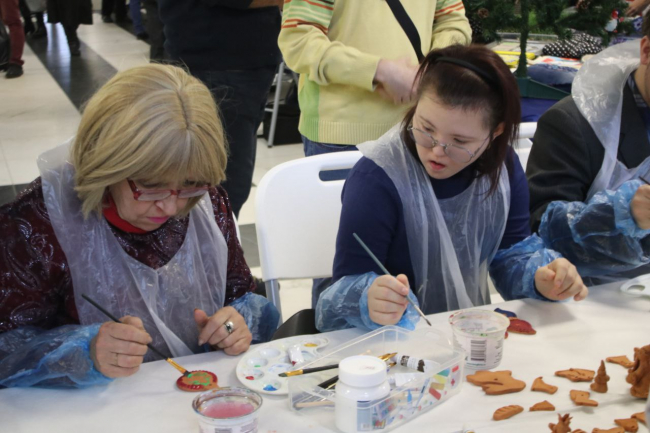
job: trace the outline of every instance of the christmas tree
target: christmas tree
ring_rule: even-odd
[[[535,26],[539,31],[555,33],[560,39],[570,38],[572,34],[571,29],[582,31],[588,34],[601,37],[604,44],[608,44],[613,32],[630,32],[632,24],[621,19],[616,21],[612,32],[606,31],[606,26],[612,23],[613,17],[623,16],[628,4],[623,0],[580,0],[572,2],[568,0],[464,0],[467,15],[474,29],[479,29],[483,36],[477,41],[483,42],[500,41],[498,31],[513,30],[520,34],[520,59],[516,73],[522,87],[522,78],[530,81],[527,76],[526,48],[531,26]]]

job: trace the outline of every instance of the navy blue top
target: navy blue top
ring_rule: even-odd
[[[411,263],[402,203],[395,186],[384,170],[368,158],[362,157],[352,169],[347,178],[342,193],[342,211],[337,239],[333,273],[333,282],[347,275],[358,275],[373,271],[381,276],[382,272],[353,237],[352,233],[356,233],[393,275],[405,274],[411,283],[415,280]],[[520,162],[514,151],[510,149],[508,157],[512,170],[508,170],[511,193],[511,202],[505,231],[499,249],[509,248],[530,235],[529,192],[526,177]],[[437,198],[444,199],[456,196],[469,187],[473,180],[474,168],[472,164],[448,179],[440,180],[431,178],[432,186]]]

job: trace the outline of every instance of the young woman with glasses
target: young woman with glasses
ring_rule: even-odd
[[[405,297],[415,300],[426,314],[489,304],[488,271],[499,293],[507,300],[528,297],[547,300],[584,299],[588,292],[574,266],[554,251],[544,249],[538,237],[530,236],[527,182],[521,165],[512,147],[516,140],[520,118],[519,94],[516,80],[498,55],[483,47],[457,45],[431,52],[422,63],[418,75],[417,100],[402,122],[378,140],[361,144],[359,148],[364,156],[355,166],[346,180],[342,197],[343,203],[333,273],[334,284],[321,294],[317,306],[317,327],[322,331],[354,326],[373,329],[383,325],[415,326],[418,316]],[[353,237],[354,232],[363,240],[392,275],[385,275]]]
[[[0,264],[0,386],[82,386],[98,384],[137,373],[141,362],[158,359],[145,345],[150,343],[167,356],[176,357],[211,350],[222,350],[234,356],[247,350],[252,341],[269,341],[279,322],[278,310],[263,297],[250,293],[256,288],[236,235],[236,227],[227,193],[218,185],[225,179],[226,142],[213,98],[206,86],[179,68],[152,64],[118,73],[94,95],[86,106],[76,135],[70,143],[46,152],[37,160],[41,174],[15,201],[0,208],[1,257]],[[86,294],[122,321],[115,324],[80,296]]]

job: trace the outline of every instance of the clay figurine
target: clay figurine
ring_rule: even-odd
[[[593,383],[590,386],[591,390],[595,392],[601,393],[605,393],[608,391],[608,387],[607,383],[611,378],[607,375],[605,365],[602,360],[596,376]]]
[[[598,406],[598,402],[589,399],[590,393],[585,391],[571,390],[570,395],[571,400],[578,406],[587,406],[594,407]]]
[[[198,370],[196,371],[191,371],[188,376],[181,376],[177,381],[177,386],[180,390],[188,392],[202,392],[208,390],[213,389],[218,387],[218,380],[216,375],[208,371]]]
[[[511,405],[509,406],[503,407],[496,410],[493,415],[493,419],[497,421],[507,419],[524,411],[523,407],[516,405]]]
[[[572,368],[568,370],[557,371],[555,374],[557,376],[564,377],[574,382],[590,382],[594,379],[595,371],[583,369],[578,369]]]
[[[519,392],[523,390],[526,386],[525,382],[513,378],[511,371],[501,371],[493,372],[484,370],[467,376],[467,381],[482,388],[487,395],[498,395]]]
[[[646,425],[647,425],[646,415],[645,412],[640,412],[632,415],[632,419],[636,419]]]
[[[615,422],[617,426],[623,427],[626,432],[636,433],[638,430],[638,422],[637,420],[633,418],[628,418],[630,419],[616,419]]]
[[[558,414],[558,424],[549,423],[549,427],[552,433],[571,433],[570,423],[572,418],[569,414],[563,415]]]
[[[606,358],[606,362],[618,364],[628,369],[633,367],[634,363],[626,356],[618,356],[614,357],[610,357]]]
[[[529,411],[555,411],[555,409],[554,405],[549,402],[545,400],[545,401],[538,403],[535,404],[531,407],[530,407]]]
[[[550,385],[545,383],[542,378],[543,377],[540,377],[536,378],[532,385],[531,390],[534,391],[544,392],[550,394],[555,394],[556,391],[557,393],[558,387],[556,386]]]
[[[638,398],[647,399],[649,394],[650,384],[650,344],[641,348],[635,348],[634,365],[629,371],[626,379],[632,386],[630,391],[631,395]]]

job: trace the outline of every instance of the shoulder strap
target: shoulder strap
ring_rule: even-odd
[[[414,49],[420,64],[424,58],[424,56],[421,50],[421,41],[417,29],[399,0],[386,0],[387,3],[394,15],[396,19],[406,34]]]

